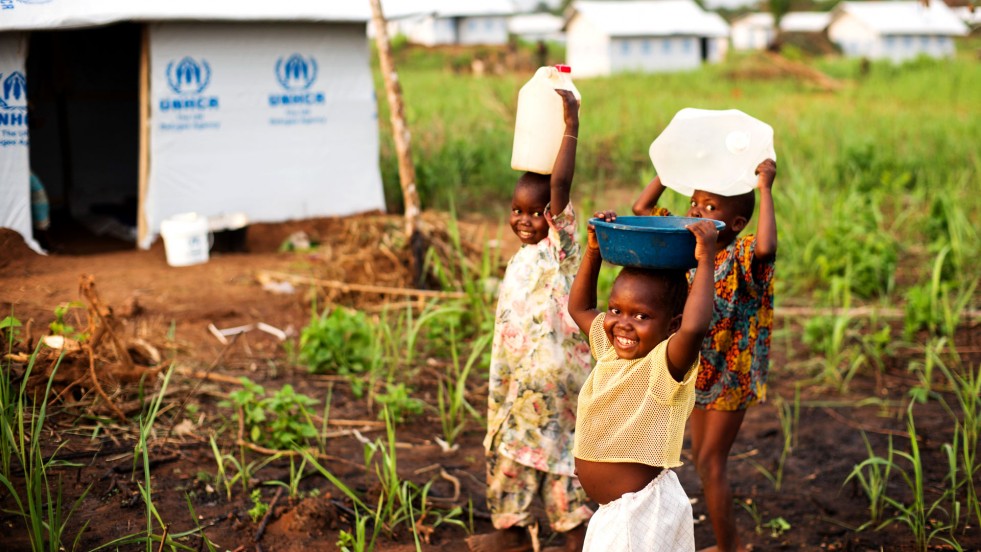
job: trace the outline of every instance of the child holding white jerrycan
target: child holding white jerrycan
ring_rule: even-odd
[[[565,550],[580,551],[585,532],[585,523],[592,515],[586,494],[576,479],[572,451],[578,392],[590,369],[589,350],[567,309],[568,296],[579,258],[575,216],[569,199],[574,170],[579,122],[579,102],[569,90],[555,90],[563,99],[565,128],[551,176],[526,171],[518,180],[512,196],[510,226],[523,245],[510,261],[500,288],[491,358],[488,404],[488,427],[485,441],[488,486],[487,501],[496,532],[467,538],[469,549],[475,552],[502,552],[538,549],[538,522],[530,509],[535,496],[541,497],[552,531],[566,534]]]

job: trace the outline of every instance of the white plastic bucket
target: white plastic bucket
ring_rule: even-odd
[[[568,66],[546,66],[538,69],[535,74],[519,91],[511,165],[513,169],[550,175],[561,144],[565,129],[563,100],[554,90],[559,89],[571,90],[578,100],[582,98],[572,82]]]
[[[195,213],[185,213],[172,216],[161,222],[161,233],[165,246],[166,258],[168,265],[176,267],[193,265],[207,262],[209,257],[209,228],[208,219]]]

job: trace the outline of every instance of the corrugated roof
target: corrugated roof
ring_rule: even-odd
[[[965,35],[968,31],[966,26],[941,0],[933,0],[927,8],[917,1],[883,1],[861,2],[842,2],[836,6],[833,12],[833,20],[845,13],[852,15],[875,32],[885,35],[898,34]]]
[[[611,36],[644,36],[691,35],[725,37],[729,35],[729,26],[718,14],[705,11],[691,0],[665,0],[641,1],[579,1],[572,4],[574,12],[588,20],[602,31]]]
[[[780,21],[780,27],[782,31],[787,32],[815,33],[823,31],[827,27],[831,20],[831,12],[791,12],[784,15]]]
[[[368,2],[309,0],[278,0],[266,2],[224,2],[197,0],[58,0],[23,2],[18,0],[9,4],[11,7],[0,12],[0,30],[23,30],[53,28],[73,28],[100,25],[123,21],[301,21],[324,22],[366,22],[371,16]]]

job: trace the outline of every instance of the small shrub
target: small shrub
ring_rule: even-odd
[[[247,378],[240,378],[243,388],[229,394],[230,403],[223,403],[223,406],[234,405],[241,414],[246,433],[243,437],[253,443],[281,450],[289,449],[296,445],[302,445],[317,437],[318,433],[308,408],[318,403],[315,399],[296,392],[290,384],[285,385],[268,398],[265,389]]]
[[[328,313],[326,309],[320,316],[313,315],[309,324],[301,331],[299,359],[313,373],[335,373],[341,375],[361,374],[369,371],[377,344],[376,329],[363,312],[349,310],[342,308],[335,308]]]

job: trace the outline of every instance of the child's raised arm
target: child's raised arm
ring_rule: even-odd
[[[579,125],[579,102],[571,91],[562,89],[555,90],[562,98],[563,102],[565,129],[560,148],[554,163],[550,180],[551,196],[551,203],[550,212],[555,216],[562,214],[569,202],[571,185],[574,173]]]
[[[645,188],[634,204],[632,208],[633,213],[638,216],[649,215],[663,193],[665,188],[661,182],[659,176],[655,176]]]
[[[582,258],[582,262],[571,287],[568,304],[569,313],[581,330],[588,335],[593,321],[600,312],[596,309],[597,301],[597,284],[599,272],[602,264],[602,259],[594,226],[589,223],[587,231],[587,246]],[[614,211],[597,212],[594,217],[611,222],[617,219]]]
[[[776,164],[774,160],[768,159],[759,164],[755,171],[758,176],[757,186],[760,192],[759,218],[757,223],[756,242],[753,259],[761,261],[769,261],[774,258],[777,250],[777,232],[772,194],[772,188],[776,173]]]
[[[668,369],[676,381],[682,381],[687,370],[698,356],[704,337],[708,330],[713,316],[715,289],[714,281],[716,246],[718,232],[711,221],[702,220],[686,227],[695,235],[696,241],[695,256],[698,263],[695,274],[683,312],[680,328],[669,342],[667,351]]]

